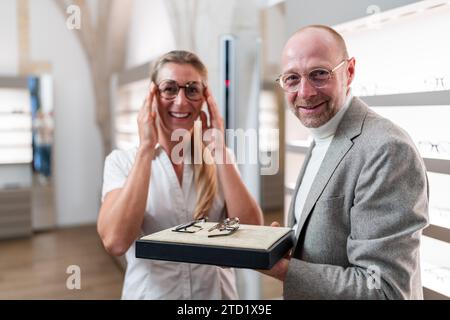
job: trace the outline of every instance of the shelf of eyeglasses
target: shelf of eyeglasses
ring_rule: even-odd
[[[423,153],[421,154],[426,166],[427,171],[445,174],[450,174],[450,153],[445,153],[431,152],[429,153]],[[289,152],[306,153],[309,148],[310,142],[306,141],[290,141],[286,143],[286,150]]]
[[[231,267],[258,269],[269,269],[293,247],[293,231],[289,228],[276,228],[272,227],[240,224],[232,219],[216,223],[200,221],[194,221],[160,231],[144,237],[136,241],[136,258],[183,262]]]

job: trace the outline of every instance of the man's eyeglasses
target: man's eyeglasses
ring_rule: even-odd
[[[199,101],[203,99],[204,95],[205,85],[200,82],[189,82],[183,86],[179,85],[176,81],[172,80],[163,80],[158,86],[159,91],[161,96],[166,99],[171,100],[175,99],[178,95],[181,88],[185,89],[185,94],[186,98],[192,101]]]
[[[315,68],[308,72],[306,77],[311,85],[316,88],[322,88],[326,86],[332,78],[333,74],[349,60],[345,59],[346,60],[341,61],[337,66],[330,70],[325,68]],[[297,92],[303,76],[297,73],[287,73],[279,76],[276,80],[285,92],[292,93]]]

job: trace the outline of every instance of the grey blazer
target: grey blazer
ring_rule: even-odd
[[[293,250],[284,284],[284,299],[423,299],[420,272],[420,258],[419,253],[421,232],[428,225],[428,184],[424,163],[408,134],[391,122],[372,111],[360,99],[355,97],[340,124],[307,197],[296,234],[298,240]],[[295,199],[313,146],[311,146],[298,179],[289,212],[288,223],[291,228],[295,222]]]

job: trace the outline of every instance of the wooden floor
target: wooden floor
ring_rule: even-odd
[[[117,263],[104,250],[100,242],[95,226],[86,226],[36,234],[31,238],[4,241],[0,241],[0,300],[9,299],[96,299],[100,300],[111,299],[120,299],[123,280],[123,272]],[[279,299],[282,294],[282,286],[280,281],[262,275],[262,299]],[[70,265],[78,265],[81,270],[81,290],[69,290],[66,286],[66,282],[70,274],[65,273]],[[265,214],[266,225],[275,220],[280,220],[280,213]]]
[[[99,240],[95,226],[88,226],[55,231],[34,235],[32,238],[6,241],[0,241],[0,299],[96,299],[103,300],[120,298],[123,280],[122,272],[111,257],[106,254]],[[81,270],[81,290],[69,290],[66,286],[66,281],[70,275],[65,272],[70,265],[78,265]]]

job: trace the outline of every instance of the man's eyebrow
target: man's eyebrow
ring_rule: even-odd
[[[316,69],[324,69],[331,70],[330,67],[327,66],[323,64],[321,65],[316,65],[309,68],[305,70],[305,72],[309,72]],[[292,67],[282,72],[282,74],[292,74],[290,73],[298,74],[302,74],[295,70],[295,67]]]
[[[290,73],[301,74],[293,69],[295,68],[290,68],[288,69],[283,71],[282,74],[292,74]]]

